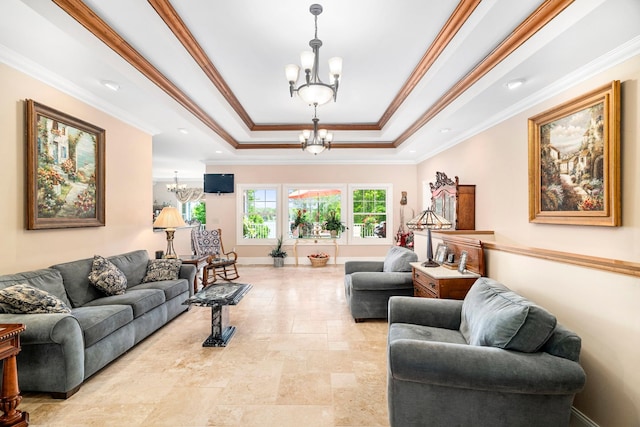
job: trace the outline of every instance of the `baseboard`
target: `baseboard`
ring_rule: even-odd
[[[573,407],[572,406],[571,412],[570,427],[598,427],[600,426],[590,419],[580,411]]]

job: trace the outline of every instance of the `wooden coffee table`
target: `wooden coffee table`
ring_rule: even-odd
[[[228,282],[224,283],[211,285],[205,287],[183,303],[185,305],[194,305],[198,306],[211,307],[212,311],[211,324],[211,334],[203,343],[203,347],[225,347],[234,334],[236,329],[235,326],[229,326],[228,305],[237,305],[244,296],[252,287],[253,285]]]

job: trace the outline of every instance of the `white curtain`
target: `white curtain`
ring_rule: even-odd
[[[180,203],[197,202],[201,200],[204,196],[203,188],[187,188],[176,191],[176,198]]]

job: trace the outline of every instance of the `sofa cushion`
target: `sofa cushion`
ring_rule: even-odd
[[[87,348],[104,338],[108,336],[118,329],[133,321],[133,311],[131,307],[126,305],[103,305],[105,306],[82,307],[74,308],[72,311],[73,316],[77,319],[82,331],[84,339],[84,347]]]
[[[152,260],[149,260],[147,267],[146,274],[142,280],[142,283],[153,282],[167,280],[174,280],[178,279],[182,261],[178,259],[156,259]]]
[[[185,279],[178,279],[176,280],[168,280],[144,283],[137,286],[133,289],[137,290],[142,289],[158,289],[163,291],[165,295],[165,298],[167,301],[185,293],[188,293],[190,287],[189,282]]]
[[[99,255],[95,255],[93,259],[91,271],[89,275],[89,280],[91,284],[103,292],[107,295],[123,295],[127,287],[127,278],[114,264],[105,258]]]
[[[457,330],[422,325],[403,323],[392,323],[389,327],[389,331],[388,338],[389,342],[403,339],[457,344],[467,344],[463,335]]]
[[[490,346],[523,352],[536,352],[542,347],[552,334],[556,326],[556,318],[552,314],[502,285],[494,280],[487,278],[480,278],[474,284],[463,301],[460,330],[469,344],[483,346]]]
[[[162,305],[165,301],[164,293],[162,290],[154,289],[141,289],[137,288],[127,290],[126,294],[103,297],[89,302],[84,306],[90,307],[106,305],[127,305],[132,308],[134,318],[137,318],[156,307]]]
[[[17,284],[28,284],[36,288],[43,290],[56,297],[70,307],[71,303],[66,293],[62,276],[58,270],[49,268],[45,269],[41,269],[8,275],[4,275],[0,276],[0,289]]]
[[[140,284],[146,273],[149,257],[146,250],[138,250],[126,253],[109,257],[107,258],[122,271],[127,278],[128,287],[134,286]]]
[[[418,256],[414,251],[400,246],[392,246],[389,250],[385,258],[383,266],[383,272],[411,272],[412,270],[410,263],[418,261]]]
[[[88,302],[98,298],[104,297],[104,293],[100,291],[89,283],[89,277],[93,262],[93,258],[89,258],[53,265],[52,268],[59,271],[63,279],[65,289],[73,307],[77,307],[82,306]]]
[[[3,311],[7,313],[29,314],[34,313],[71,313],[70,309],[65,303],[55,296],[45,291],[26,284],[16,284],[5,288],[0,289],[0,303]]]

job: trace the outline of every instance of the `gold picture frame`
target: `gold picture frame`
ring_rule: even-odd
[[[26,226],[28,230],[105,226],[105,130],[64,113],[28,99],[25,101],[26,131],[26,180],[27,184],[26,211]]]
[[[616,80],[579,97],[528,119],[529,155],[529,222],[538,223],[607,226],[621,226],[620,175],[620,82]]]

